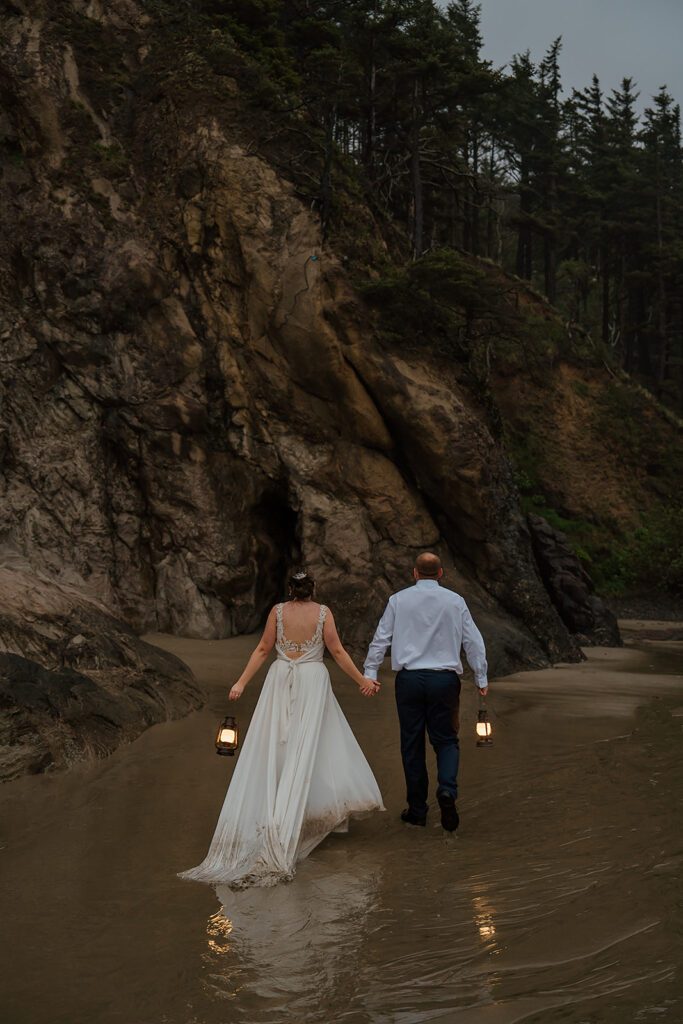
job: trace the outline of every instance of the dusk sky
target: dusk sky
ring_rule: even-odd
[[[633,78],[640,92],[639,109],[651,104],[651,96],[664,84],[677,102],[683,103],[683,0],[513,0],[482,0],[481,25],[484,42],[483,56],[498,66],[508,63],[513,54],[530,50],[532,60],[538,63],[554,39],[561,35],[563,39],[561,62],[564,97],[570,95],[572,87],[583,88],[590,84],[593,73],[597,73],[605,94],[619,86],[624,76]]]

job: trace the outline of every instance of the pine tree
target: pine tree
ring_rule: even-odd
[[[447,28],[451,31],[449,72],[451,76],[448,98],[448,116],[445,126],[450,135],[454,168],[459,175],[459,188],[455,189],[456,205],[462,206],[462,246],[477,256],[484,248],[488,256],[492,247],[494,182],[495,146],[489,125],[493,98],[500,84],[499,77],[492,70],[491,63],[480,58],[483,41],[480,29],[481,5],[468,0],[458,0],[447,7]],[[481,228],[481,213],[486,210],[486,242],[482,245]]]
[[[654,106],[646,108],[641,136],[643,144],[643,184],[654,225],[645,252],[652,268],[651,306],[655,328],[650,338],[654,357],[652,371],[660,391],[664,383],[673,351],[680,347],[680,290],[683,283],[682,264],[681,228],[683,224],[683,156],[681,148],[680,106],[675,104],[666,87],[662,87],[654,99]]]
[[[572,212],[573,231],[580,240],[584,255],[600,283],[597,321],[603,341],[610,343],[611,313],[610,289],[611,285],[611,246],[606,211],[606,199],[610,184],[607,133],[603,96],[598,77],[594,75],[590,87],[582,91],[573,93],[575,143],[573,161],[576,178],[574,198],[578,205]]]
[[[538,126],[539,108],[536,78],[536,70],[528,51],[512,58],[511,72],[503,95],[504,107],[502,115],[506,125],[504,144],[508,160],[514,179],[517,196],[517,214],[511,220],[517,231],[516,257],[515,270],[518,276],[531,280],[533,273],[533,238],[535,198],[533,183],[535,157],[538,143]]]
[[[555,303],[557,295],[557,271],[561,229],[560,220],[560,184],[564,176],[566,162],[562,132],[562,117],[560,94],[562,90],[559,63],[562,42],[559,36],[552,44],[540,65],[541,133],[538,150],[536,190],[539,194],[540,219],[543,236],[544,291],[550,302]]]
[[[614,300],[617,331],[618,351],[622,363],[628,371],[634,369],[636,349],[644,316],[642,284],[642,242],[645,229],[642,206],[635,106],[639,94],[634,92],[632,79],[624,78],[620,88],[613,91],[606,104],[607,110],[606,134],[609,150],[609,186],[606,198],[606,213],[612,235],[615,258],[615,291]]]

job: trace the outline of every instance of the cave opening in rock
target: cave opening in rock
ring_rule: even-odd
[[[264,493],[253,512],[255,552],[257,563],[257,575],[255,589],[255,610],[261,623],[265,622],[268,612],[273,604],[286,599],[286,580],[291,567],[301,561],[301,551],[298,539],[298,519],[296,511],[291,508],[282,490],[272,490]]]

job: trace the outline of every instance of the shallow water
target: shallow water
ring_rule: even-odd
[[[680,746],[683,697],[681,644],[648,643],[631,650],[594,650],[587,663],[507,678],[491,686],[495,746],[478,750],[474,744],[475,691],[464,690],[461,732],[461,825],[456,837],[444,834],[433,809],[426,829],[402,825],[403,785],[390,674],[379,698],[364,701],[341,675],[333,674],[336,692],[378,779],[389,811],[352,824],[349,834],[329,837],[301,866],[291,884],[235,892],[177,880],[175,872],[197,863],[205,853],[234,762],[213,754],[213,732],[226,708],[226,694],[254,639],[208,642],[155,638],[188,661],[209,694],[208,707],[180,722],[157,726],[106,760],[62,774],[20,780],[0,788],[3,966],[0,984],[0,1018],[8,1024],[114,1024],[301,1024],[419,1024],[431,1021],[486,1024],[602,1024],[683,1020],[681,918]],[[254,681],[236,709],[245,726],[259,691]]]

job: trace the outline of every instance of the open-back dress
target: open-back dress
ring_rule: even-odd
[[[302,859],[332,831],[346,831],[350,817],[384,808],[376,780],[332,691],[328,670],[323,662],[325,606],[321,605],[317,627],[311,640],[299,644],[288,641],[283,630],[281,603],[276,610],[276,659],[270,667],[248,729],[206,858],[200,865],[182,873],[180,877],[212,883],[247,884],[270,884],[293,877],[296,862]],[[298,658],[289,655],[303,651]]]

